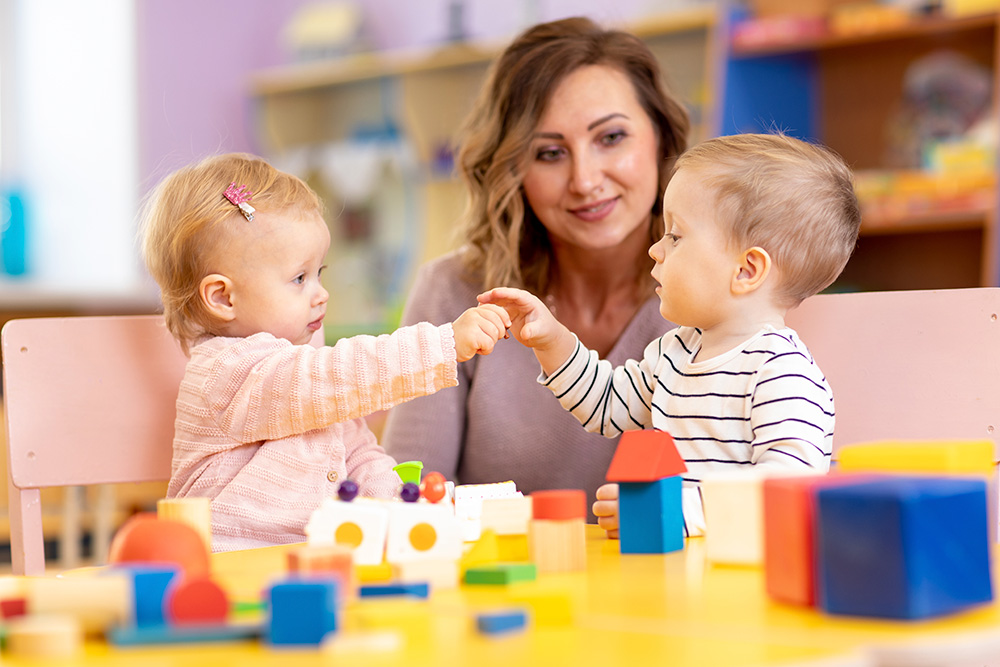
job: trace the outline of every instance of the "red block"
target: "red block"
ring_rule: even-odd
[[[167,617],[172,624],[181,625],[223,623],[227,620],[229,609],[229,602],[225,592],[219,585],[206,577],[196,579],[183,579],[167,593]]]
[[[764,479],[763,488],[765,584],[768,596],[778,601],[814,607],[816,600],[815,563],[816,506],[815,496],[818,489],[840,484],[852,483],[878,477],[870,474],[833,474],[798,477],[772,477]]]

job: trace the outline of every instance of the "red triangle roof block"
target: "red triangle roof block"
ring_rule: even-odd
[[[605,478],[611,482],[648,482],[678,475],[687,471],[685,463],[677,450],[672,436],[665,431],[651,430],[640,430],[623,432]]]

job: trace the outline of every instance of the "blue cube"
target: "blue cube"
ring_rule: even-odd
[[[817,584],[819,605],[828,613],[907,619],[918,619],[951,613],[992,599],[986,482],[978,479],[901,476],[820,489],[817,493]]]
[[[337,593],[338,581],[333,578],[311,578],[309,579],[286,579],[276,583],[271,587],[269,595],[270,617],[268,639],[272,645],[319,645],[328,633],[337,631]]]
[[[135,563],[125,563],[116,567],[114,571],[123,572],[132,578],[133,588],[134,621],[137,627],[147,627],[164,625],[166,621],[164,612],[167,589],[180,574],[180,567],[175,564]]]
[[[648,482],[619,482],[619,524],[620,554],[652,554],[673,552],[683,549],[684,543],[682,501],[682,480],[679,475]]]

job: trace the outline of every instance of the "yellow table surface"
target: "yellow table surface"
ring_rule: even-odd
[[[597,526],[587,526],[587,572],[539,575],[538,580],[504,587],[466,586],[433,592],[429,599],[360,600],[347,603],[341,618],[340,643],[317,649],[275,649],[258,640],[209,645],[172,645],[135,648],[114,648],[94,639],[77,659],[57,664],[170,666],[273,665],[471,665],[475,667],[527,665],[761,665],[806,664],[826,658],[855,655],[869,647],[942,640],[1000,631],[1000,605],[995,603],[935,620],[910,622],[831,616],[818,611],[773,602],[765,595],[763,569],[707,564],[703,539],[689,538],[683,551],[662,555],[619,555],[618,542],[608,540]],[[573,624],[559,627],[536,627],[498,639],[480,635],[474,627],[476,613],[510,607],[518,596],[555,592],[568,597],[574,612]],[[213,576],[237,600],[259,599],[259,592],[284,572],[286,546],[212,555]],[[388,634],[398,637],[397,648],[374,650],[350,645],[359,639]],[[40,664],[4,655],[5,664]]]

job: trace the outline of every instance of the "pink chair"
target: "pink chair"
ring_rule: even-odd
[[[8,480],[12,562],[14,574],[43,574],[45,569],[40,488],[169,480],[177,389],[187,360],[164,325],[162,315],[25,319],[8,321],[0,333],[3,361],[3,396],[8,454]]]
[[[1000,452],[1000,287],[941,290],[873,292],[820,295],[809,298],[787,316],[787,324],[797,330],[834,389],[837,414],[834,441],[834,460],[839,445],[883,439],[992,439],[997,457]]]

